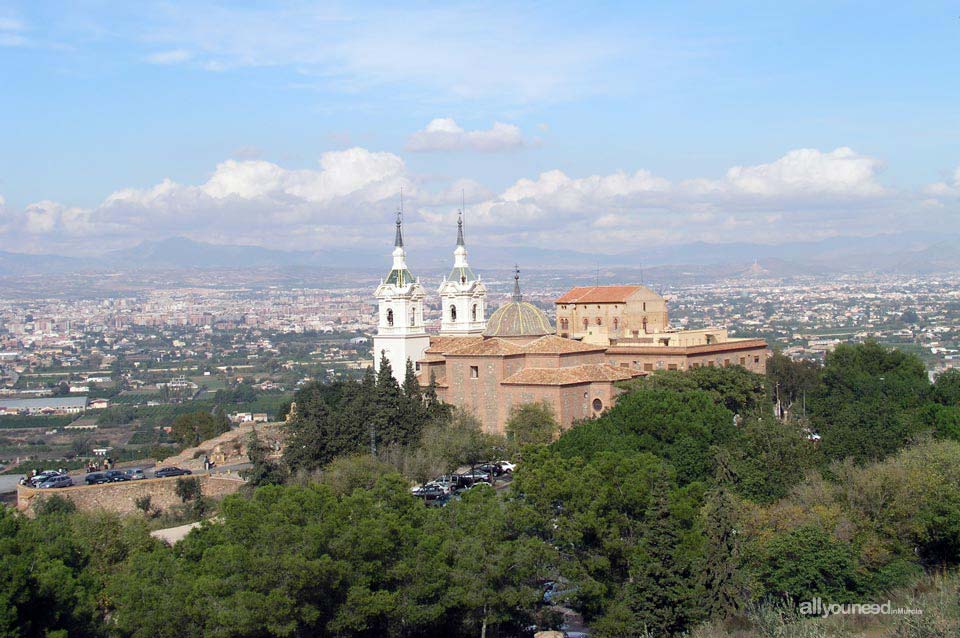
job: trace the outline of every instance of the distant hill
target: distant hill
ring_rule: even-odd
[[[597,268],[655,269],[663,271],[687,270],[716,277],[735,276],[775,277],[802,274],[850,273],[863,272],[922,273],[960,271],[960,237],[901,233],[868,237],[845,237],[806,242],[789,242],[777,244],[695,242],[677,245],[644,247],[615,255],[517,246],[470,246],[470,261],[478,267],[488,269],[506,269],[519,262],[523,268],[539,267],[581,270]],[[263,268],[309,268],[368,269],[389,263],[389,250],[351,248],[308,251],[292,251],[254,246],[214,244],[181,237],[145,241],[133,247],[109,252],[99,257],[81,258],[53,255],[39,255],[0,251],[0,273],[27,274],[108,269],[114,271],[146,269]],[[415,246],[409,250],[412,269],[443,269],[449,264],[453,246],[425,249]]]

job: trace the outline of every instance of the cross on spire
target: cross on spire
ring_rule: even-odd
[[[459,211],[457,226],[458,224],[458,231],[457,246],[465,246],[463,231],[463,216],[462,211]]]
[[[515,282],[513,294],[513,301],[518,302],[522,301],[522,295],[520,289],[519,281],[520,277],[520,273],[519,266],[515,264],[515,277],[514,275]]]

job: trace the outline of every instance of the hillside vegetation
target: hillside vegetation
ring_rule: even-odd
[[[356,636],[515,636],[560,624],[557,602],[580,612],[595,636],[603,637],[924,636],[956,635],[960,542],[960,374],[944,374],[932,385],[915,357],[870,344],[837,347],[822,369],[774,357],[769,378],[731,367],[660,373],[629,384],[616,406],[598,418],[580,423],[551,443],[527,445],[482,434],[471,416],[451,410],[410,380],[399,386],[388,372],[300,390],[284,463],[272,463],[253,445],[252,493],[225,498],[216,515],[172,549],[148,538],[145,521],[78,514],[53,498],[34,521],[6,511],[0,521],[0,634],[15,636],[233,637]],[[523,456],[509,489],[474,488],[440,509],[410,496],[410,485],[460,465],[503,455]],[[885,603],[924,610],[921,616],[805,617],[799,606],[818,597],[827,603]],[[783,421],[773,414],[776,399],[786,408]],[[543,599],[547,583],[553,583],[551,601]]]

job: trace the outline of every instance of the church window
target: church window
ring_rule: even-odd
[[[601,400],[602,399],[596,398],[593,401],[593,409],[598,412],[600,412],[603,408],[603,404]]]
[[[588,392],[584,392],[584,399],[587,399],[589,395],[589,393]]]
[[[479,367],[477,366],[470,366],[470,378],[475,379],[479,378]]]
[[[613,321],[613,329],[616,331],[618,328],[618,323],[619,325],[618,318],[614,318]]]
[[[589,321],[588,318],[584,318],[583,321],[583,325],[584,329],[587,329],[589,325]]]
[[[472,321],[477,321],[478,308],[476,304],[475,303],[472,307]]]
[[[415,371],[419,373],[421,370],[421,364],[420,362],[416,362],[415,365]]]
[[[393,310],[391,309],[387,309],[386,318],[387,316],[387,322],[388,326],[392,327],[394,325],[394,321]]]
[[[415,308],[411,308],[410,315],[410,326],[416,326],[416,310]]]
[[[598,326],[602,325],[602,318],[600,317],[596,317],[596,325]]]
[[[452,305],[450,307],[450,320],[452,321],[456,321],[457,317],[457,315],[456,306]]]
[[[760,360],[760,357],[758,356],[754,356],[754,362],[755,364],[759,364]]]

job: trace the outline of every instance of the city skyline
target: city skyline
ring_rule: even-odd
[[[109,3],[43,4],[0,3],[0,66],[10,88],[0,113],[9,126],[0,160],[0,250],[87,256],[171,235],[224,244],[303,249],[381,245],[389,241],[389,222],[403,188],[411,245],[447,244],[463,196],[470,244],[512,245],[614,254],[644,244],[747,241],[764,244],[903,231],[960,232],[960,118],[950,106],[957,102],[955,46],[960,23],[952,6],[933,3],[906,8],[889,5],[868,13],[854,6],[742,7],[737,12],[695,3],[590,9],[573,4],[385,7],[282,3],[273,6],[151,3],[133,9]]]

